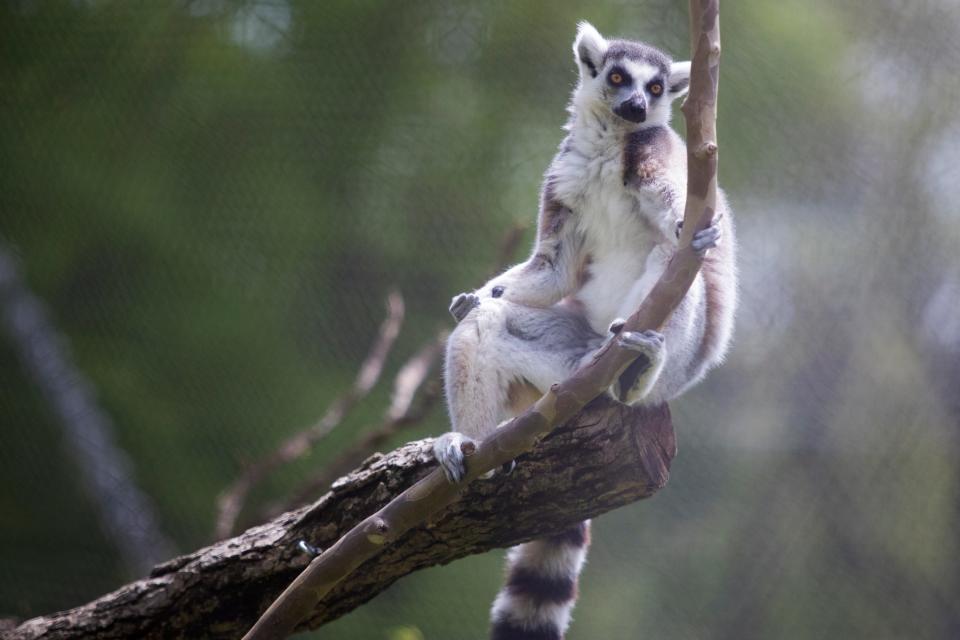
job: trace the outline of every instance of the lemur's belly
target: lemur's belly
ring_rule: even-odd
[[[584,305],[589,322],[595,331],[605,334],[610,324],[618,315],[625,300],[644,271],[647,257],[655,245],[656,238],[644,215],[638,210],[635,198],[623,187],[621,177],[598,181],[600,189],[587,189],[581,205],[580,228],[584,238],[584,250],[589,259],[588,276],[575,297]]]

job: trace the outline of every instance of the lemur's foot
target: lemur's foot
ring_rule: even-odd
[[[691,241],[691,246],[694,250],[701,258],[705,256],[707,250],[717,247],[722,236],[721,230],[718,224],[718,220],[714,220],[708,227],[695,233]]]
[[[615,318],[611,323],[608,329],[609,333],[614,334],[618,334],[622,330],[626,323],[626,320],[622,318]]]
[[[461,322],[471,310],[480,304],[480,298],[476,295],[472,293],[461,293],[453,298],[449,310],[457,322]]]
[[[646,330],[648,331],[636,332],[629,331],[621,334],[618,339],[618,342],[621,347],[635,351],[646,355],[650,362],[655,362],[663,348],[665,340],[663,334],[654,330]]]
[[[443,470],[449,482],[454,483],[460,482],[466,474],[466,469],[463,450],[465,447],[476,446],[475,441],[459,432],[447,432],[435,440],[433,450],[435,458]]]

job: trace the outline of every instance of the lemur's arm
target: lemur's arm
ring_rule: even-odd
[[[663,127],[635,132],[629,136],[625,149],[624,184],[639,199],[641,210],[660,232],[663,238],[674,245],[679,237],[679,228],[683,218],[686,196],[686,148],[677,136],[669,128]]]
[[[492,279],[472,294],[465,293],[454,297],[449,310],[459,322],[482,298],[501,298],[527,306],[544,308],[552,305],[575,290],[583,264],[583,240],[576,227],[572,211],[550,195],[549,188],[544,195],[539,218],[537,238],[530,258]]]

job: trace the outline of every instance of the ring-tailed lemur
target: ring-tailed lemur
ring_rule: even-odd
[[[704,257],[701,272],[661,332],[623,332],[621,319],[634,311],[659,278],[676,248],[686,197],[686,148],[669,124],[672,100],[687,93],[690,62],[674,63],[661,51],[637,42],[604,39],[590,24],[581,22],[573,48],[581,77],[572,97],[566,137],[547,172],[542,189],[538,233],[532,257],[495,278],[474,293],[455,296],[450,309],[459,324],[448,341],[445,382],[453,430],[435,441],[434,453],[451,482],[462,479],[465,469],[460,447],[466,439],[482,437],[522,410],[551,385],[569,376],[608,338],[645,354],[649,367],[630,367],[611,388],[612,395],[627,403],[661,403],[687,390],[723,359],[731,334],[736,296],[733,227],[726,200],[720,192],[713,224],[695,234],[691,245]],[[567,626],[588,541],[588,521],[564,533],[516,546],[509,554],[507,583],[493,605],[493,638],[561,638]]]

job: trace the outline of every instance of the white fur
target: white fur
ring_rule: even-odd
[[[670,87],[682,80],[689,80],[690,77],[691,61],[683,61],[681,62],[675,62],[671,65],[669,83]],[[673,100],[686,94],[689,89],[689,83],[686,83],[680,90],[671,92]]]
[[[608,47],[608,43],[594,27],[589,22],[583,21],[578,24],[578,31],[573,46],[575,57],[581,69],[581,73],[591,73],[586,61],[588,60],[598,69],[602,58]]]
[[[557,604],[532,602],[529,598],[515,596],[505,591],[499,591],[491,608],[491,619],[495,621],[500,620],[508,620],[521,627],[533,629],[539,627],[552,626],[560,631],[561,635],[565,632],[570,622],[572,607],[572,603],[565,603]]]
[[[604,332],[614,318],[624,316],[623,306],[638,300],[635,295],[624,301],[624,292],[630,291],[646,270],[646,257],[659,245],[675,246],[675,224],[682,215],[683,201],[679,200],[669,209],[663,208],[654,194],[640,193],[623,185],[623,167],[624,139],[630,129],[611,114],[608,106],[599,106],[590,86],[581,84],[574,97],[575,110],[568,128],[570,132],[568,152],[558,157],[548,172],[554,179],[558,197],[571,205],[578,213],[577,221],[585,241],[584,252],[592,256],[591,279],[576,295],[585,305],[591,326],[598,332]],[[671,165],[671,176],[679,193],[685,193],[686,176],[685,157]],[[644,126],[662,126],[669,121],[669,111],[662,113],[653,111]],[[653,75],[654,69],[648,65],[634,64],[631,73]],[[670,131],[677,149],[683,148],[680,138]]]
[[[586,547],[568,544],[558,544],[552,541],[535,540],[513,547],[508,553],[508,564],[512,567],[525,567],[536,569],[539,574],[555,577],[576,577],[580,572],[586,557]]]
[[[515,568],[524,568],[531,569],[544,576],[569,579],[575,582],[581,571],[586,557],[586,547],[539,540],[535,540],[513,547],[508,553],[507,563],[510,571]],[[519,626],[530,628],[542,627],[550,625],[559,630],[562,635],[569,625],[573,602],[553,603],[538,602],[528,597],[516,595],[505,589],[499,592],[491,608],[491,619],[495,621],[500,620],[508,620]]]

